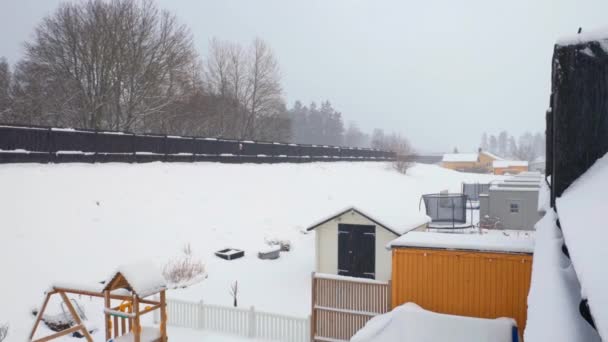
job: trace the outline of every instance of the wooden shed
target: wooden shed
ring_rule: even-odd
[[[387,281],[391,279],[391,254],[385,247],[388,243],[406,232],[426,225],[429,219],[426,215],[420,214],[409,217],[396,215],[389,215],[385,212],[381,215],[382,221],[374,218],[357,208],[351,207],[337,213],[310,226],[306,230],[316,232],[315,241],[315,271],[319,273],[330,274]]]
[[[521,335],[526,323],[527,297],[530,286],[532,259],[534,241],[532,232],[510,231],[486,231],[482,233],[443,233],[414,231],[404,235],[389,244],[392,249],[392,304],[393,308],[408,302],[412,302],[432,311],[449,314],[485,318],[511,317],[515,319]]]

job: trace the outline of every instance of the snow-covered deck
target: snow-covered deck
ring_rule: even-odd
[[[419,341],[482,342],[513,342],[513,327],[517,325],[514,320],[509,318],[486,319],[442,314],[426,310],[413,303],[406,303],[385,314],[374,317],[352,338],[350,342],[384,342],[407,341]]]
[[[608,249],[606,245],[608,238],[607,214],[608,204],[606,197],[608,193],[608,154],[601,158],[584,174],[571,185],[556,202],[557,210],[563,233],[576,274],[580,282],[582,292],[588,300],[590,310],[598,330],[603,339],[608,339],[608,290],[608,272],[603,264],[608,258]]]

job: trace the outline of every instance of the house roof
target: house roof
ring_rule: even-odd
[[[375,215],[382,218],[381,219],[377,219],[366,213],[362,210],[353,206],[342,210],[315,223],[308,227],[306,230],[309,231],[313,230],[322,225],[338,217],[350,212],[354,212],[360,215],[398,236],[427,223],[430,221],[429,217],[422,213],[418,213],[417,215],[401,215],[397,214],[397,216],[384,214],[385,215]]]
[[[494,168],[498,168],[519,167],[527,167],[529,162],[525,161],[505,160],[494,160],[492,164]]]
[[[608,194],[608,153],[599,159],[556,200],[557,211],[565,241],[570,255],[571,260],[581,285],[581,290],[588,300],[589,307],[599,333],[604,341],[608,338],[608,290],[608,274],[602,260],[608,260],[608,250],[605,245],[608,240],[608,228],[606,222],[606,194]]]
[[[475,233],[456,233],[434,232],[426,232],[412,231],[390,242],[387,247],[392,248],[406,247],[423,248],[431,248],[461,250],[468,250],[492,252],[527,253],[532,253],[534,248],[534,233],[529,231],[503,230],[498,231],[494,230],[485,230],[483,234]]]
[[[383,342],[406,341],[440,341],[463,342],[475,341],[482,342],[512,342],[512,330],[516,323],[512,318],[505,318],[487,319],[443,314],[425,310],[413,303],[406,303],[387,313],[374,317],[360,330],[352,337],[351,342]]]
[[[141,298],[146,297],[159,292],[166,288],[166,281],[162,275],[160,270],[157,266],[150,262],[141,262],[139,263],[129,264],[120,266],[112,276],[106,283],[104,290],[127,289],[131,291]]]
[[[488,151],[482,150],[480,153],[484,154],[496,160],[503,160],[503,158],[499,157],[499,156]]]
[[[477,162],[479,157],[480,156],[476,153],[455,153],[451,154],[444,154],[443,157],[442,161],[445,162]]]

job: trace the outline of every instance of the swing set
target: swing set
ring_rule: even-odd
[[[106,282],[100,286],[76,287],[54,286],[47,292],[42,306],[37,315],[29,338],[30,342],[44,342],[53,340],[69,334],[80,332],[88,342],[93,342],[92,336],[83,322],[82,311],[75,308],[72,301],[68,298],[68,294],[104,298],[105,334],[105,340],[109,342],[167,342],[166,324],[167,320],[166,305],[166,285],[164,279],[152,265],[143,264],[122,267]],[[66,307],[74,322],[72,327],[41,338],[34,338],[50,299],[55,295],[60,295],[62,302],[62,306]],[[141,327],[141,316],[155,311],[160,310],[160,327]],[[113,302],[120,301],[120,304],[113,306]]]

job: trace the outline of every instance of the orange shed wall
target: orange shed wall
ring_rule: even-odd
[[[393,250],[392,308],[407,302],[413,302],[428,310],[443,313],[485,318],[511,317],[516,320],[521,334],[525,328],[527,305],[527,297],[530,285],[532,260],[532,254],[507,254],[427,249],[398,248]]]

